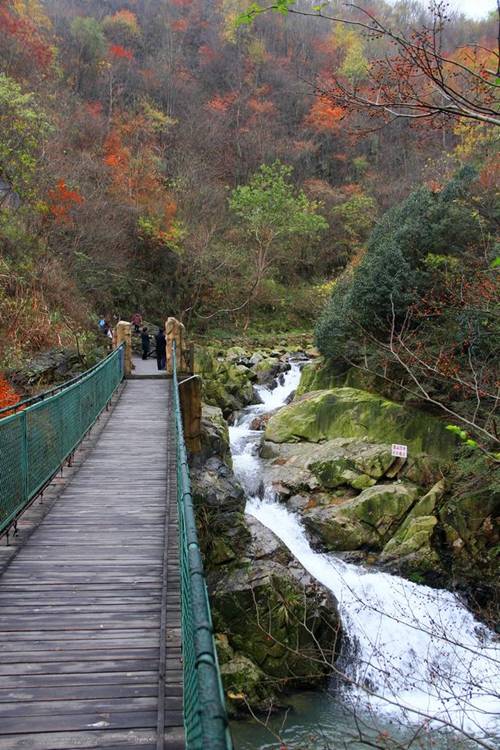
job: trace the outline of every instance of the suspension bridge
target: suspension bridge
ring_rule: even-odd
[[[0,750],[66,750],[70,748],[114,750],[232,750],[214,641],[209,604],[192,503],[181,403],[183,383],[189,376],[178,374],[182,353],[174,336],[168,347],[170,378],[138,361],[135,377],[130,372],[130,326],[125,323],[114,351],[95,367],[59,387],[0,412],[0,613]]]

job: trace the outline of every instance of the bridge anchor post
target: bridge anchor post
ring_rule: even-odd
[[[193,346],[187,344],[185,327],[182,323],[173,317],[169,317],[165,324],[166,350],[166,368],[168,376],[173,374],[173,353],[174,341],[176,350],[177,373],[179,377],[179,392],[182,415],[184,435],[187,450],[191,453],[198,453],[201,449],[202,379],[197,375],[193,375],[194,365],[194,355]]]
[[[125,378],[131,377],[132,369],[132,354],[131,331],[131,323],[126,321],[121,320],[116,324],[115,333],[113,340],[113,348],[117,348],[124,343],[124,374]]]

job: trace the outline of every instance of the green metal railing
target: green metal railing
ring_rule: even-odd
[[[109,355],[100,363],[83,375],[45,393],[4,410],[0,414],[0,535],[11,527],[22,512],[43,489],[73,452],[109,401],[113,393],[123,378],[124,369],[123,365],[124,355],[122,346]],[[16,412],[2,418],[2,413]]]
[[[231,750],[232,744],[228,724],[223,691],[213,632],[211,613],[197,533],[182,420],[174,343],[173,360],[173,392],[175,428],[177,435],[177,486],[179,519],[182,627],[184,718],[186,749],[191,750]]]

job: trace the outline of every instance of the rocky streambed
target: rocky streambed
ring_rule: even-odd
[[[455,728],[457,738],[465,733],[494,737],[493,716],[499,707],[497,678],[500,650],[492,632],[479,623],[452,592],[420,585],[417,580],[441,582],[447,577],[439,551],[443,526],[449,525],[452,543],[461,538],[442,509],[446,490],[445,467],[453,453],[452,438],[436,420],[365,392],[347,387],[305,393],[286,405],[300,381],[300,364],[286,357],[274,387],[256,385],[259,404],[248,405],[233,418],[229,454],[227,426],[218,408],[205,409],[205,448],[193,474],[224,683],[231,711],[236,714],[289,703],[291,690],[320,687],[322,706],[326,694],[338,705],[362,714],[369,731],[388,731],[387,722],[395,722],[399,728],[425,724],[437,732],[440,727]],[[408,461],[392,457],[390,442],[401,442],[401,433],[411,448]],[[383,568],[404,573],[414,581],[386,573]],[[480,525],[488,525],[488,506]]]

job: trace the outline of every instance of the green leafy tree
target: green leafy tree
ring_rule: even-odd
[[[38,158],[43,149],[44,141],[51,129],[47,116],[37,103],[35,97],[32,93],[24,93],[20,85],[11,78],[4,74],[0,74],[0,177],[7,182],[11,189],[16,192],[22,197],[28,196],[32,189]]]
[[[304,192],[296,188],[290,181],[292,168],[277,161],[271,165],[262,165],[247,185],[239,186],[232,192],[229,202],[231,209],[238,218],[253,258],[254,274],[253,289],[256,289],[266,274],[290,258],[290,253],[294,242],[299,238],[314,238],[329,227],[326,221],[318,212],[319,204],[307,198]]]
[[[105,56],[107,45],[106,39],[100,23],[95,18],[78,16],[72,21],[70,29],[76,53],[76,72],[75,83],[77,91],[81,90],[85,83],[90,84],[95,78],[99,64]]]

